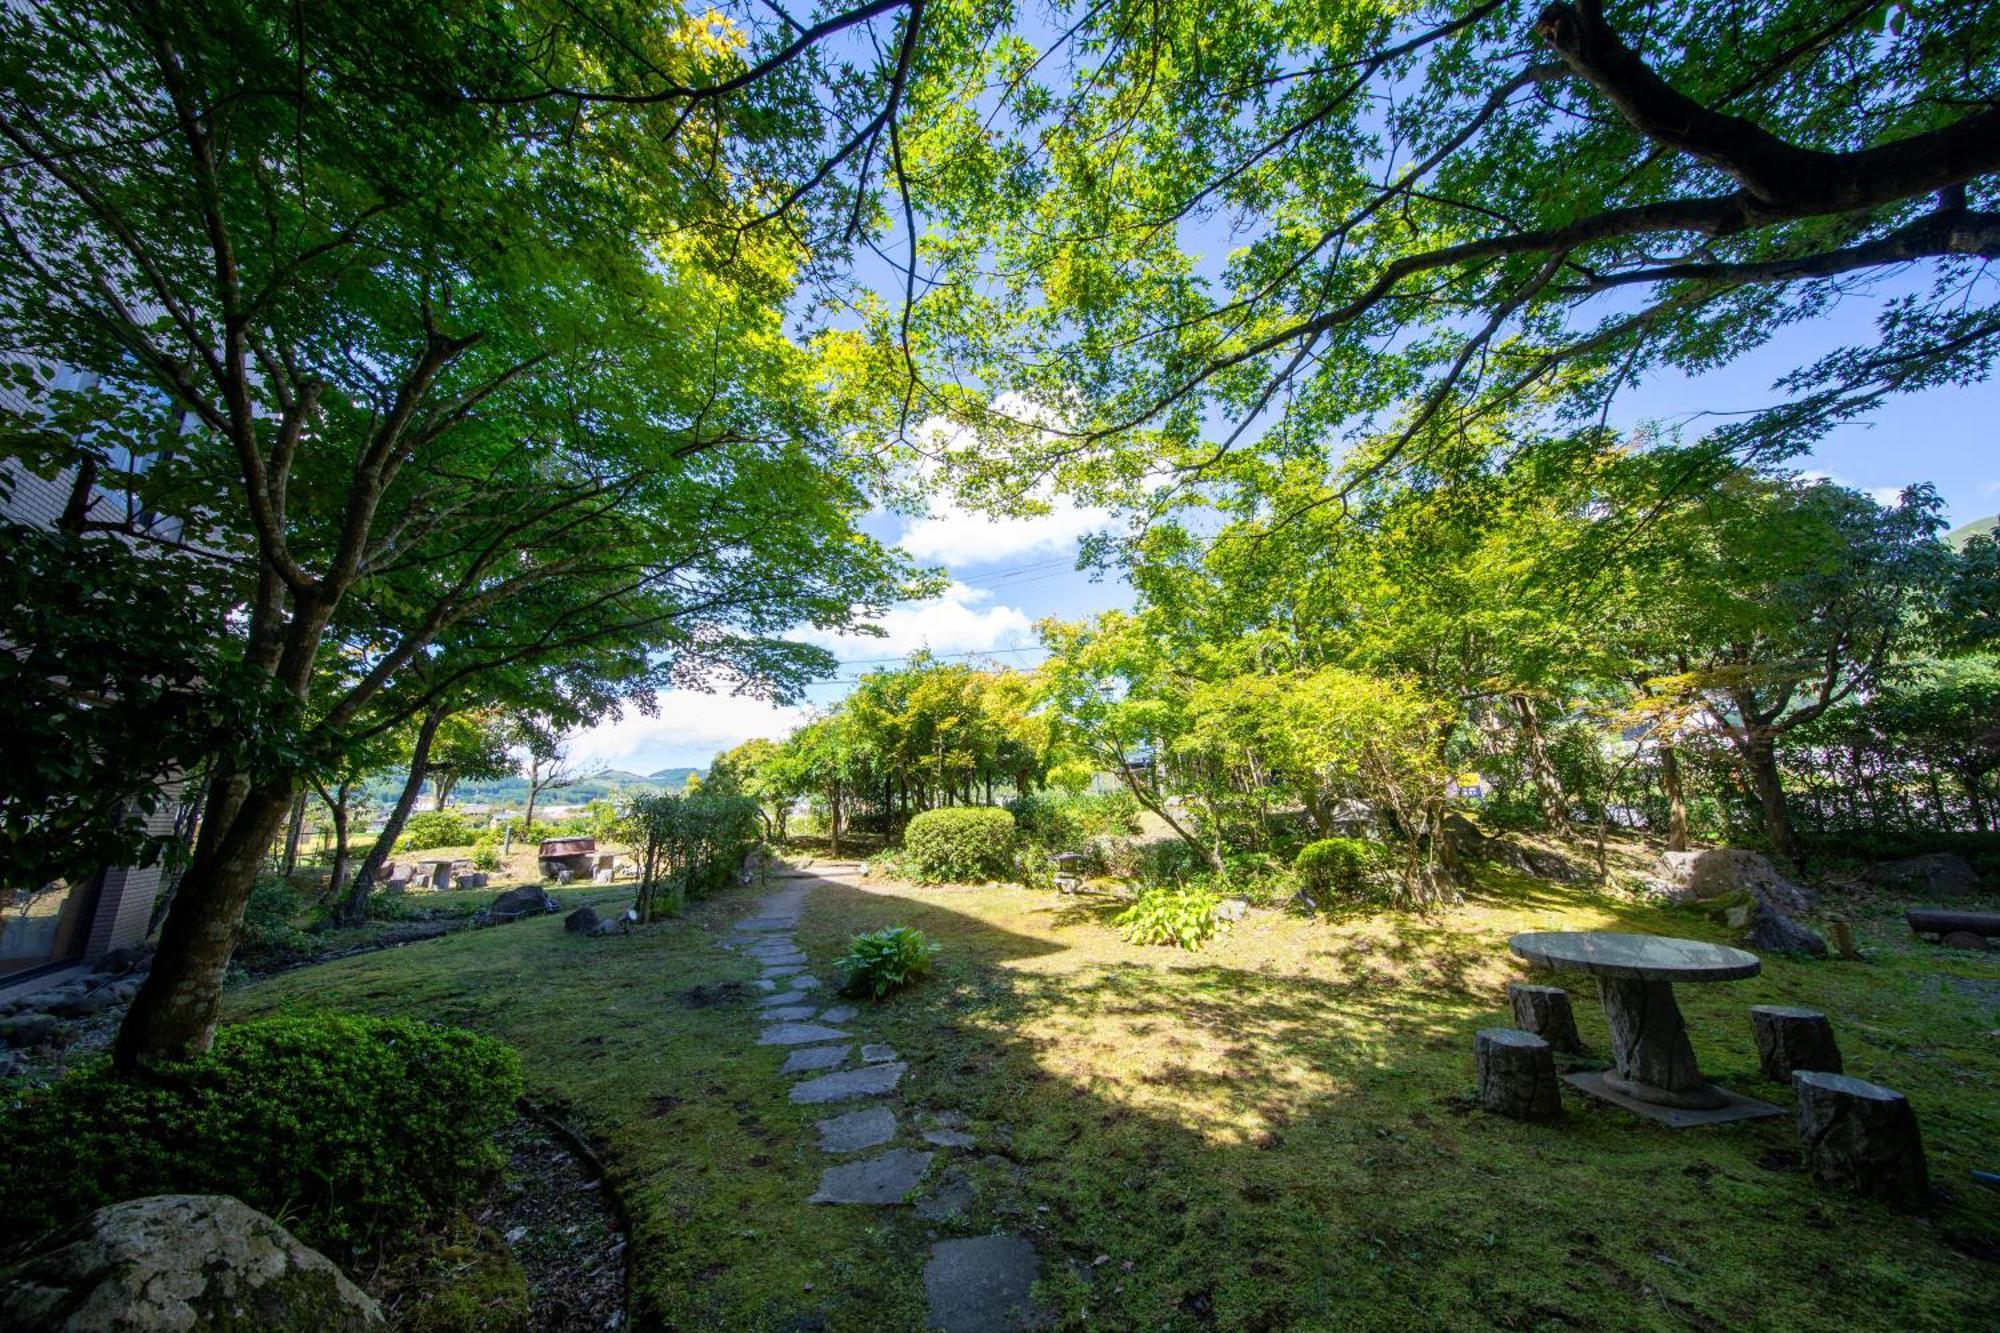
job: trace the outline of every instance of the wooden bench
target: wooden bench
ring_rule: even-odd
[[[1905,912],[1905,918],[1913,933],[1923,936],[1935,936],[1945,945],[1957,948],[1982,949],[1990,948],[1989,939],[2000,935],[2000,913],[1981,913],[1932,909],[1913,909]]]

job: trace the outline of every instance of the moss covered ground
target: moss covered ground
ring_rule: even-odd
[[[1011,889],[826,882],[811,898],[798,936],[823,977],[855,930],[918,925],[944,946],[930,981],[866,1010],[857,1034],[893,1044],[910,1063],[902,1104],[963,1113],[982,1147],[955,1166],[977,1192],[947,1221],[805,1205],[821,1166],[810,1125],[820,1112],[787,1102],[779,1050],[754,1046],[752,964],[720,947],[758,889],[736,890],[627,938],[570,939],[555,918],[461,934],[291,973],[234,991],[232,1015],[304,1004],[423,1015],[495,1034],[521,1049],[532,1088],[596,1140],[632,1216],[634,1316],[642,1328],[921,1329],[921,1261],[930,1235],[1010,1228],[1032,1238],[1043,1257],[1040,1297],[1057,1328],[1352,1328],[1947,1329],[1990,1327],[2000,1289],[2000,1197],[1971,1183],[1971,1168],[2000,1168],[2000,956],[1946,951],[1912,939],[1889,900],[1853,904],[1865,962],[1769,962],[1758,979],[1679,990],[1704,1068],[1722,1084],[1788,1105],[1788,1092],[1760,1081],[1747,1013],[1753,1003],[1809,1004],[1830,1013],[1851,1072],[1905,1091],[1921,1116],[1939,1200],[1913,1217],[1818,1187],[1800,1171],[1789,1119],[1674,1132],[1568,1094],[1561,1123],[1523,1126],[1470,1108],[1472,1030],[1504,1020],[1508,934],[1530,929],[1619,929],[1725,939],[1706,917],[1495,873],[1458,906],[1428,919],[1382,912],[1313,919],[1259,911],[1198,954],[1126,945],[1109,925],[1115,902]],[[1607,1049],[1602,1011],[1580,986],[1576,1014],[1594,1055]],[[572,896],[615,907],[628,889]]]

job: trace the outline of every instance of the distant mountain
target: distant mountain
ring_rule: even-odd
[[[2000,527],[2000,516],[1989,516],[1969,523],[1948,533],[1945,539],[1953,548],[1962,548],[1969,539],[1975,536],[1994,532],[1996,527]]]
[[[609,769],[585,775],[569,786],[543,792],[540,801],[545,805],[576,806],[603,799],[619,800],[631,794],[652,791],[682,791],[690,778],[703,771],[695,768],[667,768],[648,776],[621,769]],[[451,804],[520,809],[525,806],[529,787],[524,777],[514,776],[495,780],[461,782],[452,789]],[[406,777],[402,772],[388,772],[372,778],[365,790],[379,812],[393,804]],[[431,808],[431,792],[427,788],[417,808]]]
[[[647,780],[658,783],[670,790],[684,788],[690,778],[699,776],[703,770],[690,767],[678,767],[659,770],[649,775]]]

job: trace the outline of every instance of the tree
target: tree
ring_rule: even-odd
[[[1976,276],[2000,251],[2000,22],[1989,6],[1779,3],[1666,7],[1584,0],[1454,0],[1413,5],[1236,4],[1170,7],[1080,2],[1056,5],[1039,46],[1023,35],[912,91],[924,125],[909,151],[955,167],[919,196],[931,282],[910,324],[925,347],[951,346],[970,392],[933,368],[931,401],[1010,440],[1008,452],[970,441],[953,452],[969,487],[992,500],[1048,475],[1149,511],[1253,463],[1380,437],[1376,472],[1449,446],[1464,430],[1526,412],[1577,423],[1600,420],[1618,391],[1655,366],[1697,373],[1734,357],[1912,263],[1920,278],[1879,301],[1878,333],[1786,376],[1784,402],[1722,430],[1720,441],[1768,459],[1788,455],[1892,393],[1982,378],[2000,347],[2000,306]],[[1063,407],[1054,422],[1006,407],[1022,400]]]
[[[898,563],[852,530],[874,462],[846,443],[837,366],[785,337],[782,304],[804,260],[791,230],[753,223],[773,191],[825,180],[815,133],[838,115],[783,100],[816,74],[820,40],[868,15],[753,53],[672,12],[645,32],[578,11],[398,4],[287,6],[261,0],[146,8],[78,0],[6,11],[0,134],[12,156],[0,205],[0,340],[31,353],[32,409],[3,423],[8,451],[41,470],[149,458],[122,478],[148,522],[85,520],[80,530],[187,553],[227,586],[209,614],[241,628],[239,701],[277,698],[301,720],[299,749],[279,763],[219,763],[190,866],[116,1050],[123,1064],[199,1052],[210,1040],[222,977],[258,863],[306,778],[352,746],[459,703],[495,674],[616,651],[635,687],[721,672],[783,694],[831,658],[780,638],[794,625],[843,626],[893,595]],[[656,83],[645,100],[590,99],[558,82],[587,69]],[[339,648],[338,688],[315,700],[328,645]],[[72,390],[44,373],[56,361],[87,372]],[[802,195],[781,211],[804,226],[817,207]]]
[[[525,751],[519,770],[528,782],[528,798],[523,820],[524,836],[533,836],[535,810],[543,794],[573,786],[581,776],[571,762],[569,745],[565,737],[531,721],[517,723],[518,742]]]
[[[434,809],[444,810],[453,787],[462,779],[488,780],[511,776],[516,768],[509,750],[509,738],[505,721],[495,709],[472,714],[455,714],[442,724],[428,756],[426,771],[433,788]]]

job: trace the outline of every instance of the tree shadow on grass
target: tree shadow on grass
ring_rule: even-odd
[[[1331,931],[1305,974],[1122,945],[1107,927],[1114,904],[1072,900],[1041,907],[1022,891],[881,892],[830,883],[813,897],[802,934],[815,954],[847,931],[895,922],[920,927],[943,945],[936,977],[855,1020],[869,1039],[889,1041],[911,1065],[900,1094],[910,1108],[963,1114],[980,1147],[934,1169],[971,1181],[975,1201],[950,1219],[895,1223],[926,1235],[1012,1230],[1033,1240],[1043,1260],[1042,1300],[1054,1325],[1140,1328],[1845,1327],[1976,1321],[2000,1288],[1992,1267],[1968,1266],[1928,1226],[1816,1188],[1796,1171],[1771,1169],[1796,1157],[1787,1120],[1676,1134],[1568,1093],[1561,1123],[1524,1126],[1472,1109],[1471,1033],[1498,1013],[1511,965],[1490,934],[1440,916],[1380,918],[1366,934]],[[1485,884],[1480,901],[1571,913],[1602,908],[1640,930],[1653,908],[1628,913],[1560,887]],[[1581,1003],[1587,1039],[1603,1052],[1602,1018]]]

